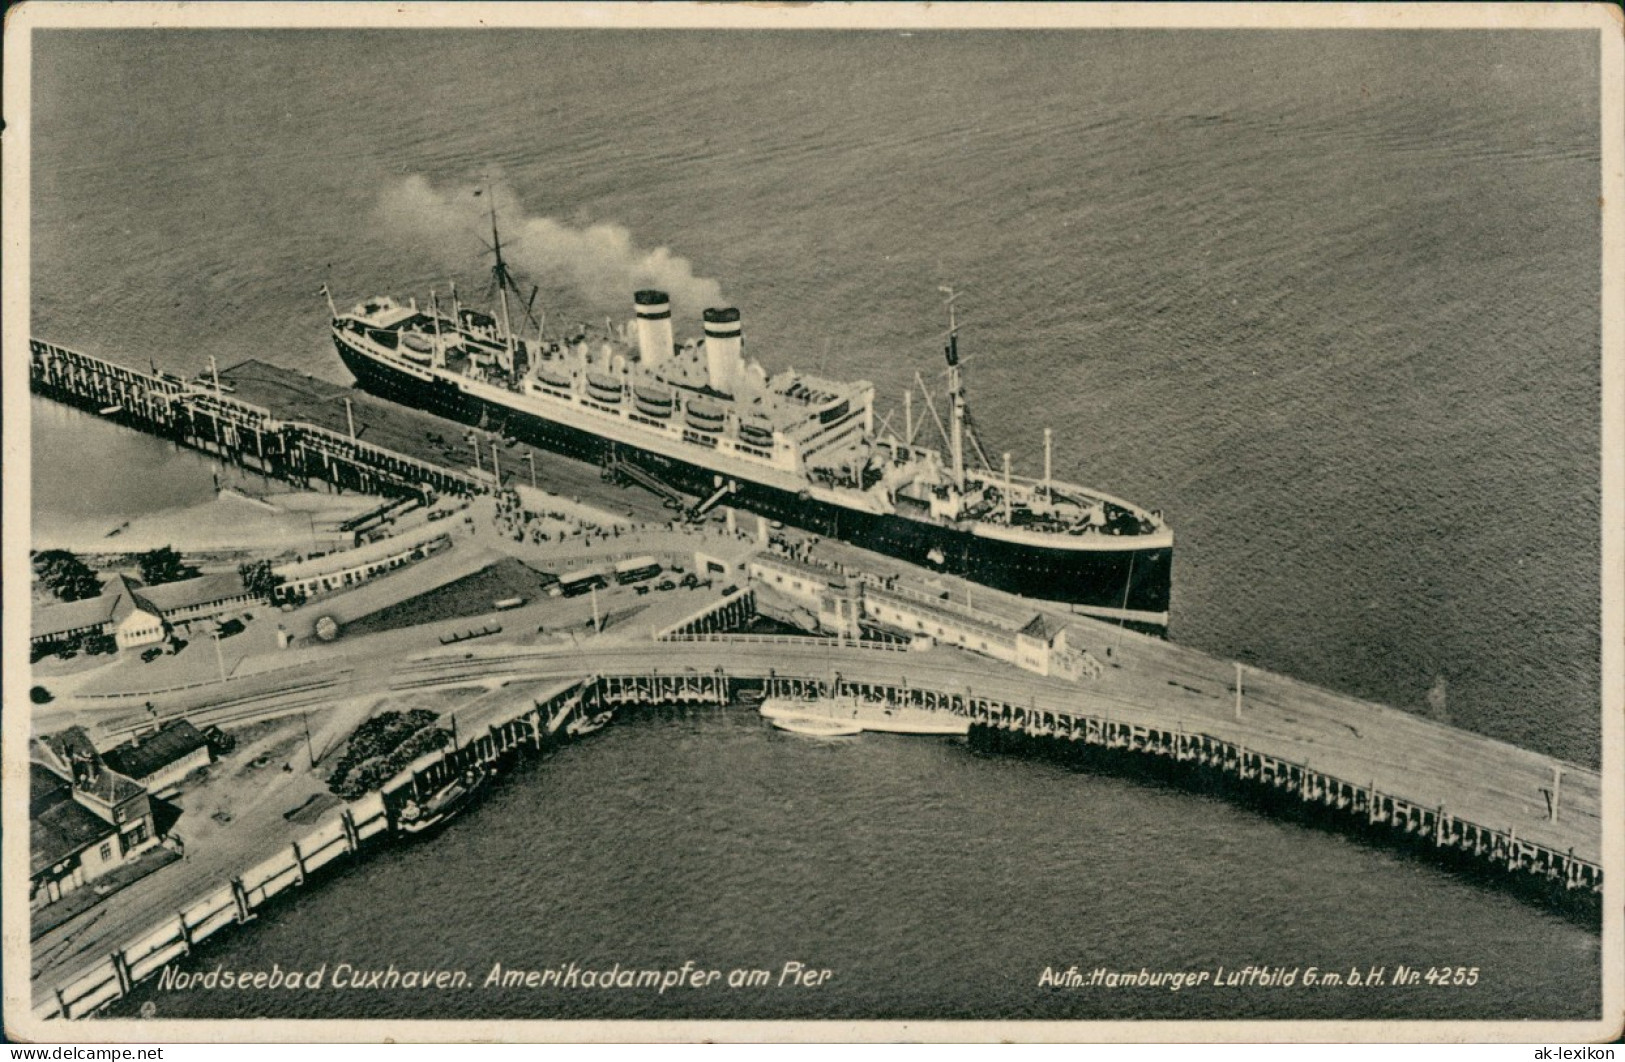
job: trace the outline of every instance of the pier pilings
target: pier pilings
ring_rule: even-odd
[[[81,1017],[99,1010],[230,924],[252,919],[258,909],[284,891],[310,882],[342,856],[363,857],[376,841],[394,835],[404,802],[440,787],[471,770],[497,772],[603,727],[624,711],[669,706],[714,707],[732,703],[743,688],[782,698],[855,696],[966,716],[970,721],[969,744],[979,752],[1037,756],[1096,770],[1188,786],[1383,843],[1428,853],[1440,862],[1498,881],[1588,919],[1600,917],[1603,876],[1599,865],[1519,838],[1515,826],[1472,822],[1446,807],[1426,806],[1380,790],[1368,782],[1341,778],[1198,731],[1124,722],[1101,715],[1023,705],[926,683],[853,681],[833,673],[783,673],[746,667],[602,673],[567,682],[495,719],[451,748],[428,754],[318,828],[210,892],[86,970],[37,992],[36,1018]]]
[[[266,409],[236,399],[202,384],[193,384],[168,374],[146,373],[37,339],[30,339],[30,385],[35,392],[121,424],[147,432],[262,474],[307,487],[317,479],[338,489],[391,496],[424,496],[429,492],[465,495],[486,491],[489,486],[471,475],[429,463],[313,424],[279,419]]]

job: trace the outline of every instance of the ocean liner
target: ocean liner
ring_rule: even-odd
[[[698,517],[719,503],[1017,594],[1070,604],[1075,611],[1161,632],[1167,625],[1173,535],[1161,514],[1051,476],[1051,434],[1046,430],[1043,478],[1012,475],[1009,453],[998,468],[988,461],[966,411],[953,292],[948,292],[946,423],[919,374],[914,379],[944,446],[921,445],[910,389],[901,430],[876,425],[873,385],[866,381],[842,382],[790,369],[773,374],[744,356],[741,315],[735,307],[703,309],[703,340],[675,342],[669,296],[655,289],[633,294],[633,317],[624,325],[584,326],[547,338],[506,265],[492,211],[494,314],[462,305],[452,287],[448,312],[433,291],[426,305],[377,296],[340,313],[327,292],[337,353],[362,387],[382,397],[601,464],[607,477],[637,483],[673,498],[691,495],[690,515]],[[515,332],[510,314],[510,291],[531,326]]]

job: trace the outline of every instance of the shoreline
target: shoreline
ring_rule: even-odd
[[[349,536],[337,531],[335,525],[376,505],[370,495],[299,491],[277,494],[275,502],[255,498],[226,487],[213,498],[192,505],[156,511],[119,521],[109,530],[106,522],[91,518],[65,519],[54,527],[32,527],[32,548],[36,550],[59,548],[85,555],[128,555],[167,546],[188,554],[282,551],[303,553],[331,549],[349,542]]]

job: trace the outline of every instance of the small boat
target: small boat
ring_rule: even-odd
[[[853,736],[863,733],[864,727],[860,724],[849,721],[812,715],[803,716],[793,715],[778,715],[769,718],[774,727],[790,732],[814,737],[840,737]]]
[[[873,732],[928,736],[963,736],[969,733],[970,717],[944,711],[892,704],[884,700],[848,698],[837,699],[793,700],[770,698],[762,702],[757,712],[776,726],[791,730],[788,724],[816,726],[825,734],[832,725],[842,727],[842,733]]]
[[[758,689],[747,689],[740,691],[737,695],[737,701],[742,704],[751,705],[760,705],[765,698],[765,691]]]
[[[579,737],[596,732],[608,724],[613,719],[613,712],[602,712],[590,718],[579,716],[571,719],[564,727],[565,731],[572,737]]]
[[[854,717],[869,731],[930,736],[964,736],[969,733],[970,717],[943,710],[936,710],[892,704],[883,700],[853,700]]]
[[[408,835],[419,835],[445,823],[469,806],[488,781],[489,775],[482,771],[471,769],[458,778],[437,790],[423,801],[407,800],[398,817],[399,830]]]

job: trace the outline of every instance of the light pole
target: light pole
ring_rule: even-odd
[[[533,452],[527,451],[523,458],[529,467],[530,475],[530,484],[534,490],[537,487],[534,454]]]
[[[223,653],[221,647],[222,638],[220,629],[218,627],[212,632],[211,632],[216,650],[217,662],[219,673],[219,680],[223,685],[226,680],[226,674],[223,659]]]

